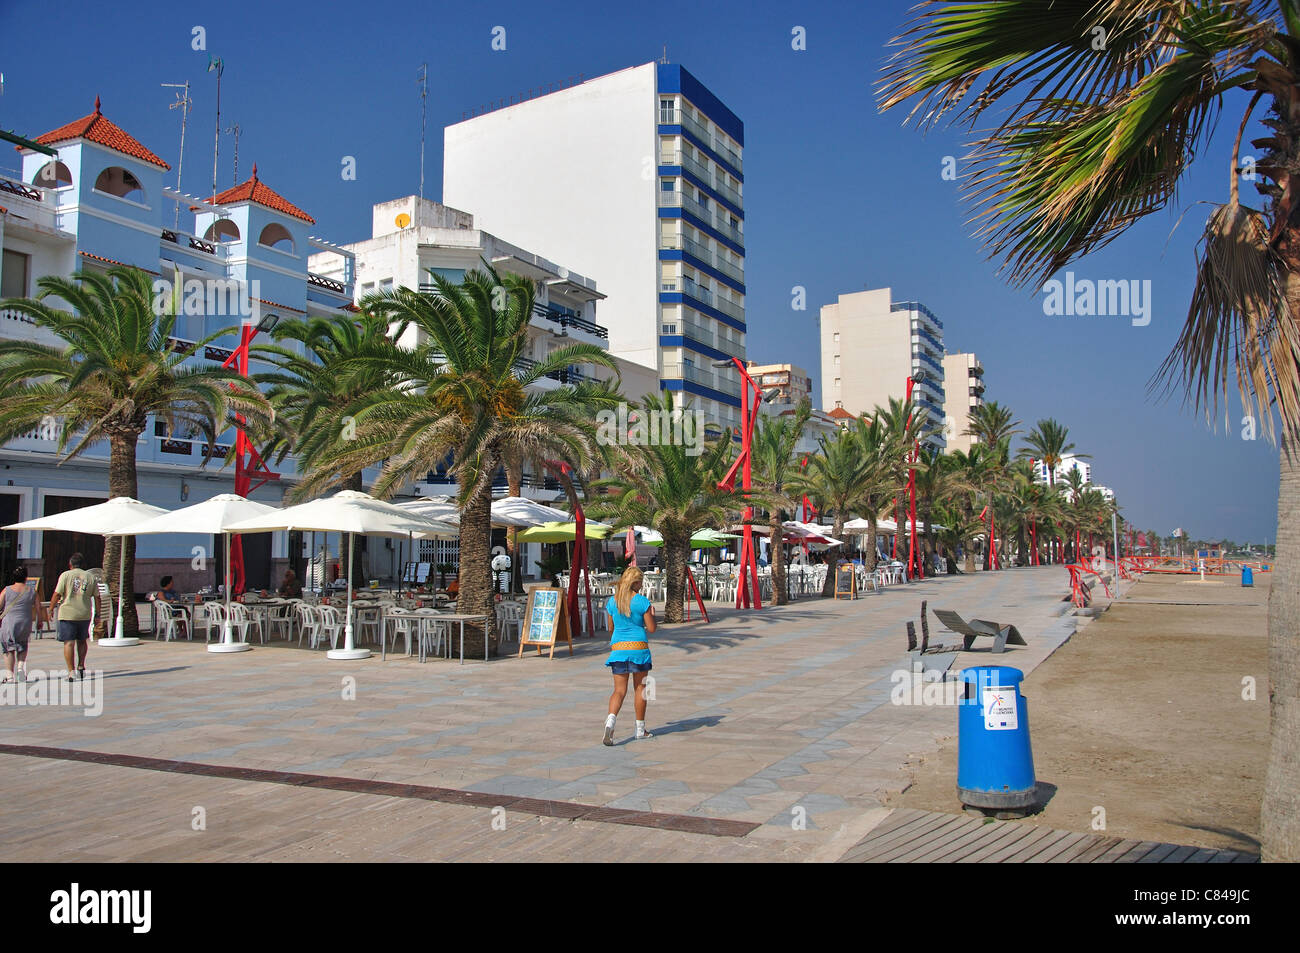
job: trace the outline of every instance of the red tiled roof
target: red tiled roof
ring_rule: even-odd
[[[106,147],[123,154],[155,164],[166,170],[170,170],[170,165],[129,134],[101,114],[99,97],[97,95],[93,113],[38,137],[33,141],[42,145],[54,145],[79,139],[83,139]]]
[[[215,205],[229,205],[241,202],[252,202],[282,213],[301,219],[311,224],[316,224],[312,217],[285,199],[258,179],[256,165],[254,163],[252,177],[248,180],[206,200]]]
[[[840,407],[837,407],[828,412],[829,416],[839,419],[854,419],[854,415]]]
[[[112,265],[127,267],[134,267],[149,274],[159,275],[159,272],[137,266],[132,266],[127,263],[97,255],[84,251],[79,251],[81,256]]]

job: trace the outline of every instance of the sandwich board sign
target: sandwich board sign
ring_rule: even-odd
[[[568,626],[567,609],[562,600],[562,590],[558,588],[535,588],[529,594],[523,621],[518,658],[522,657],[525,645],[536,645],[539,656],[546,645],[550,647],[549,657],[553,658],[556,641],[568,642],[570,655],[573,655],[572,637]]]
[[[836,577],[836,587],[834,596],[835,600],[844,597],[855,600],[857,593],[857,586],[856,567],[853,563],[849,562],[839,565]]]

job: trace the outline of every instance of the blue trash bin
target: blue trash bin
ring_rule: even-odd
[[[1244,587],[1253,587],[1253,574],[1252,569],[1248,566],[1243,566],[1242,570],[1241,585]]]
[[[1019,691],[1024,675],[1019,669],[1002,666],[967,668],[961,673],[965,691],[959,710],[958,795],[963,805],[992,809],[1021,809],[1032,807],[1036,800],[1036,785],[1027,714],[1027,701]]]

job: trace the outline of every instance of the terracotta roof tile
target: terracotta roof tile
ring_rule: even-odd
[[[81,139],[101,145],[123,154],[155,164],[166,170],[170,170],[170,165],[128,133],[102,115],[100,111],[100,99],[96,96],[94,112],[38,137],[33,141],[42,145],[54,145]]]
[[[828,412],[829,416],[839,419],[854,419],[854,415],[840,407],[837,407]]]
[[[311,224],[315,224],[315,219],[285,199],[258,179],[256,165],[254,163],[252,177],[248,180],[206,200],[212,204],[221,205],[230,205],[242,202],[252,202],[281,213],[301,219]]]
[[[79,254],[84,257],[112,265],[127,267],[134,267],[149,274],[158,275],[159,272],[137,266],[132,266],[127,263],[113,259],[97,255],[84,251],[80,251]]]

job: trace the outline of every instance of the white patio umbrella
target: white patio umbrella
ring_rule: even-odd
[[[252,644],[235,641],[230,620],[231,570],[229,525],[235,522],[276,512],[276,507],[249,500],[236,494],[220,494],[205,501],[163,514],[128,528],[123,534],[136,535],[165,534],[191,534],[224,535],[226,540],[225,587],[226,620],[221,641],[207,645],[207,651],[217,653],[232,653],[252,650]]]
[[[103,503],[10,525],[3,528],[10,530],[47,530],[111,536],[134,535],[129,532],[121,532],[122,528],[165,513],[165,509],[144,503],[129,497],[114,497]],[[98,645],[117,647],[133,646],[140,644],[140,638],[125,638],[122,611],[125,591],[124,584],[125,560],[119,556],[119,593],[118,608],[113,638],[99,639]]]
[[[370,650],[355,648],[352,623],[353,562],[355,534],[399,537],[404,535],[456,537],[459,533],[458,528],[448,523],[427,519],[399,506],[357,491],[341,491],[332,496],[293,506],[229,525],[226,531],[236,533],[297,530],[348,533],[348,594],[345,627],[345,648],[327,651],[327,657],[334,659],[358,659],[370,657]]]
[[[548,522],[563,522],[571,520],[568,512],[522,497],[505,497],[492,503],[492,515],[494,523],[521,527],[541,525]]]

